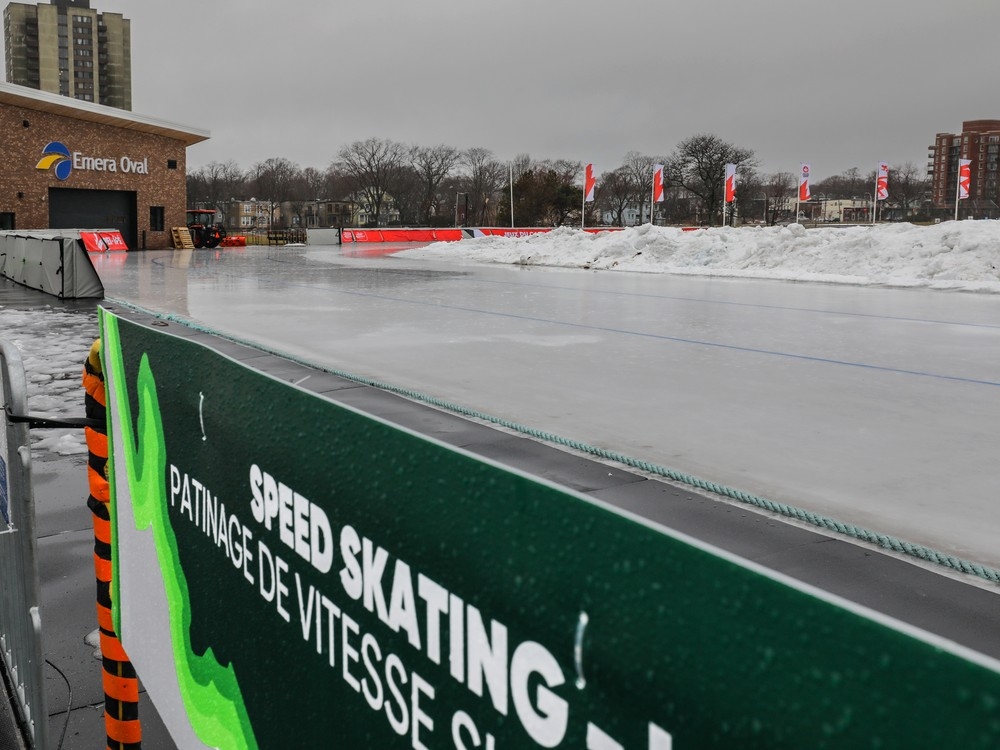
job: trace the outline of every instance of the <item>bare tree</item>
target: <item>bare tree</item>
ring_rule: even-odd
[[[859,168],[853,167],[838,175],[829,177],[813,185],[813,192],[820,194],[825,194],[828,198],[845,200],[856,199],[872,192],[874,180],[874,172],[872,172],[872,182],[870,183],[862,176]]]
[[[307,167],[301,171],[302,182],[309,197],[318,200],[329,197],[327,194],[327,183],[326,174],[313,167]]]
[[[433,147],[414,147],[410,153],[410,161],[421,182],[422,188],[422,196],[420,206],[420,219],[426,225],[431,223],[430,217],[440,212],[440,202],[439,189],[443,181],[449,176],[461,159],[462,155],[457,149],[443,144]]]
[[[890,197],[892,201],[900,210],[900,218],[906,219],[919,208],[929,188],[926,172],[920,169],[911,162],[907,162],[901,166],[890,166]]]
[[[371,210],[374,223],[379,224],[386,197],[404,162],[407,150],[402,144],[390,140],[373,138],[362,141],[357,141],[341,148],[338,154],[344,172],[353,179],[355,190],[361,193]]]
[[[764,177],[760,184],[760,188],[765,200],[765,213],[767,224],[773,227],[777,222],[782,212],[786,212],[797,188],[795,175],[789,172],[777,172]]]
[[[644,217],[644,206],[647,199],[652,202],[651,190],[654,164],[659,162],[653,157],[647,156],[631,150],[626,154],[623,164],[624,169],[629,181],[631,193],[631,201],[638,211],[638,220],[641,224]]]
[[[535,200],[536,216],[535,221],[550,226],[562,226],[574,215],[579,216],[580,211],[584,210],[582,187],[584,168],[583,162],[560,159],[537,161],[532,164],[532,190]]]
[[[354,184],[352,179],[346,172],[341,164],[332,163],[323,174],[325,185],[323,192],[324,195],[334,200],[340,201],[346,198],[354,188]]]
[[[422,205],[425,193],[425,185],[421,175],[416,168],[408,164],[402,164],[393,179],[389,191],[394,201],[395,207],[399,214],[399,223],[404,226],[421,223],[422,211]]]
[[[875,175],[874,170],[871,174],[873,180],[869,181],[861,175],[859,168],[853,167],[843,172],[844,184],[849,193],[845,198],[852,198],[859,197],[872,190]]]
[[[517,195],[517,187],[525,175],[534,169],[534,162],[529,154],[523,153],[515,156],[508,164],[508,189],[513,195],[513,206],[506,203],[498,212],[498,216],[502,218],[505,222],[516,223],[520,226],[527,222],[519,208],[523,203],[521,196]]]
[[[546,160],[540,163],[556,174],[561,184],[571,185],[583,179],[584,166],[582,162],[561,159],[553,161]]]
[[[248,176],[259,198],[270,202],[270,210],[269,225],[274,221],[274,207],[289,199],[294,183],[301,171],[298,165],[285,158],[270,158],[253,166]]]
[[[598,181],[596,200],[600,209],[610,214],[612,224],[619,227],[624,226],[623,216],[626,209],[633,204],[635,194],[634,183],[626,166],[621,166],[614,170],[603,174]]]
[[[243,190],[244,174],[236,163],[232,160],[225,162],[214,161],[188,175],[188,202],[206,202],[221,214],[221,220],[225,222],[228,202]]]
[[[507,181],[507,166],[496,160],[490,150],[478,147],[473,147],[461,153],[461,162],[467,171],[467,188],[471,218],[475,223],[484,226],[494,223],[500,191]]]
[[[739,171],[757,167],[753,151],[730,144],[711,134],[700,134],[682,141],[668,161],[667,170],[670,182],[680,186],[699,198],[706,212],[710,223],[714,222],[722,207],[725,164],[734,163]]]
[[[533,168],[534,160],[526,153],[516,155],[511,161],[510,166],[514,182],[518,181],[522,175]]]

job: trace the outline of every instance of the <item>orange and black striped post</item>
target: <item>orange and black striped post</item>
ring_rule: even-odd
[[[103,685],[105,696],[105,724],[108,750],[139,750],[141,746],[141,728],[138,715],[139,689],[137,675],[116,634],[111,612],[112,568],[111,526],[109,510],[109,487],[107,475],[108,443],[106,428],[86,427],[85,432],[89,455],[88,470],[90,492],[88,506],[92,512],[95,538],[94,561],[97,584],[97,618],[99,627],[103,669]],[[92,346],[84,365],[83,379],[86,417],[102,421],[107,417],[104,380],[100,357],[100,343],[98,339]]]

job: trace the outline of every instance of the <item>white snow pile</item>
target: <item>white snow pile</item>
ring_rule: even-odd
[[[594,234],[567,228],[516,238],[489,237],[450,243],[437,243],[402,253],[408,257],[461,259],[499,263],[658,273],[683,274],[945,289],[1000,293],[1000,221],[952,221],[930,226],[906,224],[811,228],[796,224],[785,227],[710,228],[687,231],[678,228],[643,226]]]
[[[28,414],[49,418],[84,417],[84,391],[82,385],[83,363],[98,332],[96,316],[93,312],[68,312],[52,308],[24,310],[0,306],[0,337],[14,344],[21,354],[28,396]],[[65,456],[87,453],[83,428],[31,429],[33,458],[39,458],[47,452]]]

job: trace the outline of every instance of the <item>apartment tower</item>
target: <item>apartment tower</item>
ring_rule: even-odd
[[[130,21],[117,13],[100,13],[90,8],[90,0],[53,0],[50,4],[9,3],[4,12],[4,34],[6,49],[6,82],[129,111],[132,107],[131,82],[131,48]]]
[[[933,147],[929,147],[928,175],[931,180],[933,203],[938,208],[955,207],[959,159],[971,160],[971,174],[968,209],[977,213],[986,211],[994,214],[1000,201],[1000,127],[1000,120],[974,120],[963,122],[962,133],[937,133]]]

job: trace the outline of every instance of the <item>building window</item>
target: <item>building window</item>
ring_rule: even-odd
[[[168,159],[167,164],[167,168],[171,170],[176,170],[177,168],[177,160],[173,159]]]
[[[0,230],[8,230],[6,231],[16,230],[15,213],[11,212],[0,212]]]
[[[150,231],[156,231],[160,232],[164,231],[165,223],[165,210],[163,206],[150,206],[149,223]]]

